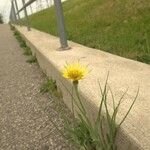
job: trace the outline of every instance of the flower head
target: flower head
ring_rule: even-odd
[[[65,65],[63,72],[62,70],[63,77],[64,77],[73,81],[77,81],[83,79],[86,75],[88,72],[87,66],[85,66],[81,65],[78,61],[77,63],[69,64]]]

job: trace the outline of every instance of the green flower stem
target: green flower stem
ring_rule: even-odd
[[[76,99],[73,95],[73,93],[71,93],[64,83],[60,80],[61,83],[67,91],[71,97],[74,102],[73,105],[75,104],[78,108],[83,115],[83,112],[79,105],[76,101]],[[73,86],[73,88],[74,88],[74,87]],[[75,111],[74,110],[74,112],[75,112]]]
[[[76,105],[81,113],[81,114],[84,118],[87,124],[87,126],[92,134],[93,130],[93,128],[91,123],[88,117],[87,116],[86,111],[83,104],[79,94],[78,87],[78,81],[73,81],[73,85],[75,90],[76,97],[77,95],[78,102],[77,102],[75,98],[74,101]],[[77,103],[79,102],[79,104]]]
[[[74,125],[75,123],[75,118],[74,105],[74,100],[73,96],[71,98],[71,103],[72,107],[71,105],[72,109],[73,119]],[[73,95],[73,86],[72,88],[72,95]]]
[[[86,114],[86,111],[83,105],[79,95],[78,88],[78,81],[73,81],[73,85],[75,90],[75,93],[78,99],[82,109],[85,114]]]

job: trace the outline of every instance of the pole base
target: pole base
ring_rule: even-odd
[[[70,50],[72,48],[68,46],[69,47],[61,47],[55,50],[60,51]]]

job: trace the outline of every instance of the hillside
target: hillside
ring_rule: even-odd
[[[67,31],[68,35],[68,39],[73,41],[90,47],[99,49],[118,55],[128,58],[138,60],[150,64],[150,4],[149,0],[69,0],[65,2],[64,1],[63,5]],[[55,35],[57,35],[57,28],[56,23],[55,12],[54,7],[52,7],[32,15],[30,17],[31,26],[42,31]]]

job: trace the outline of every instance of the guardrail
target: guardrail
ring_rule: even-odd
[[[56,12],[57,24],[58,31],[60,42],[60,46],[61,44],[60,50],[66,50],[71,48],[68,45],[66,33],[64,17],[63,12],[62,4],[61,0],[54,0],[54,4]],[[24,11],[24,14],[26,22],[27,29],[28,31],[32,30],[30,28],[30,24],[28,15],[27,10],[26,8],[36,1],[38,0],[29,0],[29,1],[25,3],[25,0],[22,0],[22,4],[23,4],[22,8],[18,9],[18,7],[17,0],[12,0],[11,3],[10,20],[10,21],[14,23],[18,20],[16,19],[20,20],[20,16],[19,13],[23,11]],[[16,6],[17,13],[16,11],[15,11],[15,6]],[[15,5],[14,4],[15,1]],[[17,17],[18,15],[18,19]]]

